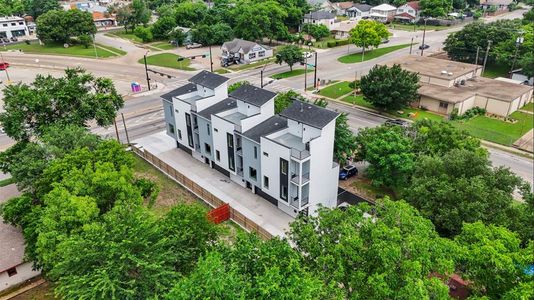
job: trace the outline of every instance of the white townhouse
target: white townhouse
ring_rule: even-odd
[[[236,38],[231,41],[223,43],[221,47],[222,52],[221,59],[225,60],[236,61],[243,64],[247,64],[256,61],[272,57],[273,55],[273,49],[267,46],[253,42]]]
[[[6,17],[0,17],[0,38],[7,38],[24,36],[28,36],[29,34],[24,18],[15,16],[8,16]]]
[[[391,5],[385,3],[371,8],[370,12],[369,17],[375,20],[383,23],[387,23],[392,21],[397,11],[397,8]]]
[[[335,25],[336,27],[335,20],[336,16],[334,13],[326,11],[318,11],[314,12],[308,13],[304,15],[303,23],[306,24],[324,25],[330,30],[334,29]]]
[[[337,187],[339,167],[333,160],[333,149],[336,113],[332,111],[307,103],[296,101],[279,115],[274,115],[274,100],[276,93],[246,84],[227,95],[227,77],[203,71],[189,79],[189,83],[162,96],[168,135],[175,139],[179,148],[227,176],[233,181],[264,198],[291,216],[313,213],[320,204],[327,207],[335,207],[337,203]]]
[[[410,1],[401,6],[397,8],[396,14],[394,18],[399,21],[404,22],[417,23],[415,22],[419,21],[420,15],[420,10],[419,1]]]
[[[346,15],[352,20],[356,20],[365,19],[369,18],[370,11],[372,7],[371,5],[365,4],[354,4],[354,5],[346,10]]]

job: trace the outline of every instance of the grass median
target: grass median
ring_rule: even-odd
[[[305,70],[306,69],[295,69],[295,70],[279,73],[268,76],[274,79],[283,79],[287,78],[301,75],[305,73]],[[313,71],[313,69],[308,69],[306,72],[307,73],[312,73]]]
[[[387,47],[379,48],[371,50],[366,51],[363,57],[363,61],[374,59],[384,55],[410,46],[410,44],[403,44]],[[339,62],[347,64],[354,63],[358,63],[362,62],[362,53],[354,53],[348,55],[342,56],[338,58]]]
[[[183,59],[182,61],[178,61],[179,56],[175,54],[169,53],[154,54],[156,55],[147,56],[147,64],[150,65],[158,66],[177,69],[189,71],[196,70],[188,65],[190,65],[190,59]],[[138,60],[139,63],[144,64],[144,57]]]
[[[345,81],[342,81],[326,87],[321,89],[318,94],[322,96],[334,99],[336,99],[353,91],[353,89],[349,87],[349,82]]]
[[[87,48],[80,45],[72,45],[66,48],[61,44],[50,43],[45,45],[40,45],[35,42],[29,44],[23,43],[16,44],[0,47],[0,51],[19,50],[28,53],[51,55],[71,56],[93,58],[103,58],[114,57],[126,54],[126,52],[122,50],[107,46],[96,44],[96,56],[95,53],[95,47],[91,46]]]

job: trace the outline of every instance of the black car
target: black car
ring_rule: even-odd
[[[411,124],[409,122],[401,119],[390,119],[384,122],[386,123],[383,124],[390,126],[396,126],[407,127]]]
[[[430,48],[431,47],[427,44],[424,44],[419,46],[419,50],[422,50]]]
[[[351,165],[348,165],[340,169],[339,174],[339,179],[341,180],[345,180],[353,176],[358,174],[358,171],[356,167]]]
[[[14,42],[18,41],[18,38],[14,36],[13,36],[9,39]]]

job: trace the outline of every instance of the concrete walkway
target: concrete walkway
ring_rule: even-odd
[[[294,219],[283,212],[263,198],[251,193],[251,191],[235,183],[221,173],[197,160],[185,152],[176,148],[176,144],[174,140],[166,135],[164,131],[132,141],[137,144],[137,147],[141,147],[157,157],[222,200],[273,235],[283,237],[289,228],[289,223]]]
[[[534,153],[534,129],[532,129],[514,143],[514,146],[518,147],[518,148],[526,151],[532,153]]]

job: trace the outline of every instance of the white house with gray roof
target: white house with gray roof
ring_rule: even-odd
[[[253,42],[235,38],[232,41],[226,42],[221,46],[222,53],[221,56],[221,60],[234,61],[239,63],[246,64],[256,61],[272,57],[273,55],[273,49],[267,46]]]
[[[307,103],[295,100],[293,104],[278,115],[274,115],[274,100],[276,94],[267,90],[246,84],[229,94],[220,92],[227,89],[227,77],[203,71],[189,79],[190,83],[162,96],[168,135],[175,139],[179,148],[227,176],[233,181],[261,196],[291,216],[296,216],[300,213],[314,213],[318,206],[335,207],[337,199],[338,165],[333,162],[333,152],[335,123],[338,113]],[[194,93],[205,88],[213,90],[213,95],[208,98]],[[210,105],[203,104],[210,100]]]
[[[354,4],[354,5],[346,10],[346,15],[352,20],[357,20],[370,18],[369,17],[372,6],[367,4]]]
[[[314,11],[316,12],[311,12],[304,15],[303,24],[325,25],[329,30],[333,30],[336,25],[335,22],[336,14],[328,11]]]

